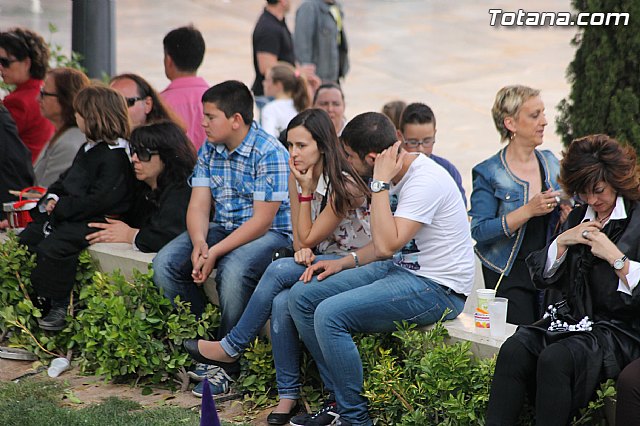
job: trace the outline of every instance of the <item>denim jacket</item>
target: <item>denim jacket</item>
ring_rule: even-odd
[[[472,171],[473,189],[470,200],[472,205],[469,214],[471,218],[471,234],[476,242],[475,251],[483,265],[496,272],[508,275],[519,251],[526,229],[526,223],[517,230],[513,231],[509,229],[506,220],[506,215],[527,203],[529,198],[529,184],[516,176],[509,170],[506,160],[506,147],[496,154],[474,167]],[[534,150],[544,172],[546,186],[555,190],[559,188],[557,181],[557,177],[559,173],[559,162],[552,152],[547,150],[542,151]],[[552,213],[546,238],[549,239],[559,219],[559,211],[557,207]]]

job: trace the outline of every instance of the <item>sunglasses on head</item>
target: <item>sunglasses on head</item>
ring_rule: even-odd
[[[145,98],[141,97],[128,97],[127,96],[126,101],[128,107],[133,107],[137,101],[143,100]]]
[[[141,162],[147,162],[151,160],[152,155],[158,155],[160,151],[156,150],[152,150],[148,148],[144,147],[131,147],[131,158],[135,154]]]
[[[2,66],[4,68],[8,68],[13,62],[17,62],[19,60],[17,59],[12,59],[4,57],[0,57],[0,66]]]

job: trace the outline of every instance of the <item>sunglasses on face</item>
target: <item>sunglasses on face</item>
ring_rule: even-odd
[[[2,66],[4,68],[8,68],[13,62],[17,62],[19,60],[17,59],[12,59],[4,57],[0,57],[0,66]]]
[[[154,155],[158,155],[160,151],[156,150],[152,150],[148,148],[144,147],[131,147],[131,158],[135,154],[141,162],[146,162],[150,161],[152,156]]]
[[[39,94],[40,92],[40,96],[43,98],[47,96],[54,97],[58,97],[57,93],[47,92],[43,89],[45,88],[41,88]]]
[[[145,99],[142,97],[127,97],[126,100],[127,105],[129,108],[134,106],[136,102]]]
[[[409,139],[404,141],[404,143],[407,147],[414,148],[418,147],[420,145],[428,146],[433,144],[434,142],[435,144],[435,138],[431,137],[428,137],[421,140],[413,139]]]

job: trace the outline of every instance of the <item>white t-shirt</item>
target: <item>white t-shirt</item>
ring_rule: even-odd
[[[456,184],[447,171],[425,155],[418,155],[398,184],[392,186],[390,193],[393,210],[396,201],[394,216],[409,219],[423,224],[413,239],[394,257],[394,262],[416,274],[434,280],[458,293],[469,295],[473,287],[475,268],[473,247],[470,232],[470,227],[465,208]]]
[[[286,129],[291,119],[295,117],[298,113],[296,110],[292,99],[276,99],[266,104],[261,113],[261,124],[264,130],[275,137],[278,138],[281,132]]]

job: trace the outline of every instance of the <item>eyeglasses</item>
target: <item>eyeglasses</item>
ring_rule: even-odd
[[[416,148],[420,145],[428,146],[434,144],[435,142],[435,138],[433,137],[428,137],[421,140],[413,139],[408,139],[404,141],[404,144],[408,147],[412,148]]]
[[[145,98],[141,97],[128,97],[127,96],[126,101],[128,107],[133,107],[137,101],[143,100]]]
[[[0,66],[2,66],[4,68],[8,68],[13,62],[17,62],[19,60],[17,59],[12,59],[5,57],[0,57]]]
[[[131,147],[131,158],[135,154],[141,162],[147,162],[151,160],[152,155],[159,155],[159,151],[157,150],[152,150],[148,148],[144,147]]]
[[[49,92],[47,92],[43,89],[45,88],[41,88],[39,94],[40,92],[40,96],[43,98],[47,96],[56,97],[58,97],[58,94]]]

